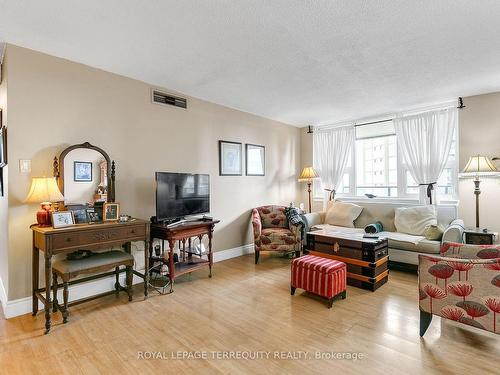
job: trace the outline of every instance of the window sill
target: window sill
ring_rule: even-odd
[[[415,205],[419,203],[419,200],[416,198],[390,197],[386,197],[369,198],[362,196],[352,196],[340,195],[335,197],[342,201],[347,202],[366,202],[396,204],[406,203]],[[449,205],[458,206],[460,200],[454,199],[444,199],[438,202],[439,205]],[[315,202],[323,202],[323,197],[314,197],[313,200]]]

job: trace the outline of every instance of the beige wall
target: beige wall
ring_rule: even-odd
[[[122,204],[121,212],[147,219],[155,213],[154,198],[154,171],[171,171],[211,174],[211,200],[212,214],[222,222],[217,226],[214,241],[215,251],[241,246],[252,242],[249,223],[249,210],[255,206],[271,203],[285,204],[296,199],[297,191],[296,174],[299,167],[300,132],[297,128],[193,98],[188,98],[188,110],[151,104],[150,97],[151,85],[72,62],[14,46],[8,44],[6,53],[8,57],[9,103],[9,151],[10,165],[15,166],[19,159],[32,159],[32,174],[20,174],[17,167],[9,169],[9,300],[28,296],[31,291],[31,240],[29,226],[33,221],[37,206],[22,204],[32,176],[51,173],[52,158],[69,145],[87,141],[103,148],[117,164],[117,201]],[[219,177],[218,172],[218,139],[266,145],[266,177]]]
[[[473,96],[464,98],[466,108],[459,110],[460,146],[460,170],[462,170],[470,156],[479,154],[491,157],[500,156],[500,93],[489,94]],[[480,225],[496,231],[500,231],[499,213],[500,209],[500,178],[482,178],[480,201]],[[472,180],[459,180],[459,195],[460,199],[459,214],[465,221],[468,226],[475,226],[475,197],[473,193],[474,187]],[[496,165],[500,170],[500,164],[496,161]]]

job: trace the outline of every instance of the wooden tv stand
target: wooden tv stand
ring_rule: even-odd
[[[167,275],[170,280],[170,291],[172,292],[175,278],[180,276],[208,266],[209,270],[209,277],[212,276],[213,255],[212,252],[212,240],[215,224],[219,223],[219,220],[201,220],[197,221],[191,221],[183,222],[174,226],[169,226],[162,224],[151,224],[149,254],[149,263],[151,266],[158,257],[153,254],[153,239],[162,239],[162,249],[164,246],[164,241],[168,241],[168,250],[163,259],[168,266],[169,270]],[[206,234],[209,240],[208,253],[200,256],[194,255],[191,251],[192,239],[197,237],[200,241]],[[178,241],[180,251],[179,262],[174,263],[174,249],[176,241]],[[208,259],[203,259],[204,255]]]

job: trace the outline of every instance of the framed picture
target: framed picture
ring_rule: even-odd
[[[53,228],[61,228],[71,226],[75,224],[74,219],[73,212],[71,211],[63,211],[59,212],[52,212],[52,218]]]
[[[219,176],[242,176],[242,144],[238,142],[219,141]]]
[[[86,213],[87,205],[81,204],[72,204],[68,205],[65,206],[67,210],[72,212],[74,217],[75,224],[83,224],[87,223],[87,215]]]
[[[245,157],[246,163],[246,176],[265,176],[265,147],[260,145],[246,144],[245,149],[246,153]]]
[[[87,162],[75,161],[74,164],[74,181],[77,182],[92,182],[92,162]]]
[[[116,221],[119,219],[120,213],[119,215],[120,210],[119,203],[105,203],[103,213],[104,211],[103,220],[106,221]]]
[[[94,208],[88,208],[84,210],[86,211],[86,217],[88,225],[89,224],[100,223],[102,220],[102,218],[98,211]]]

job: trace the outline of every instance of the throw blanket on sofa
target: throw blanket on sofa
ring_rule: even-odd
[[[301,232],[301,241],[304,237],[304,235],[305,223],[300,215],[300,214],[297,208],[293,207],[286,207],[284,211],[285,214],[288,221],[291,225],[299,227]]]

